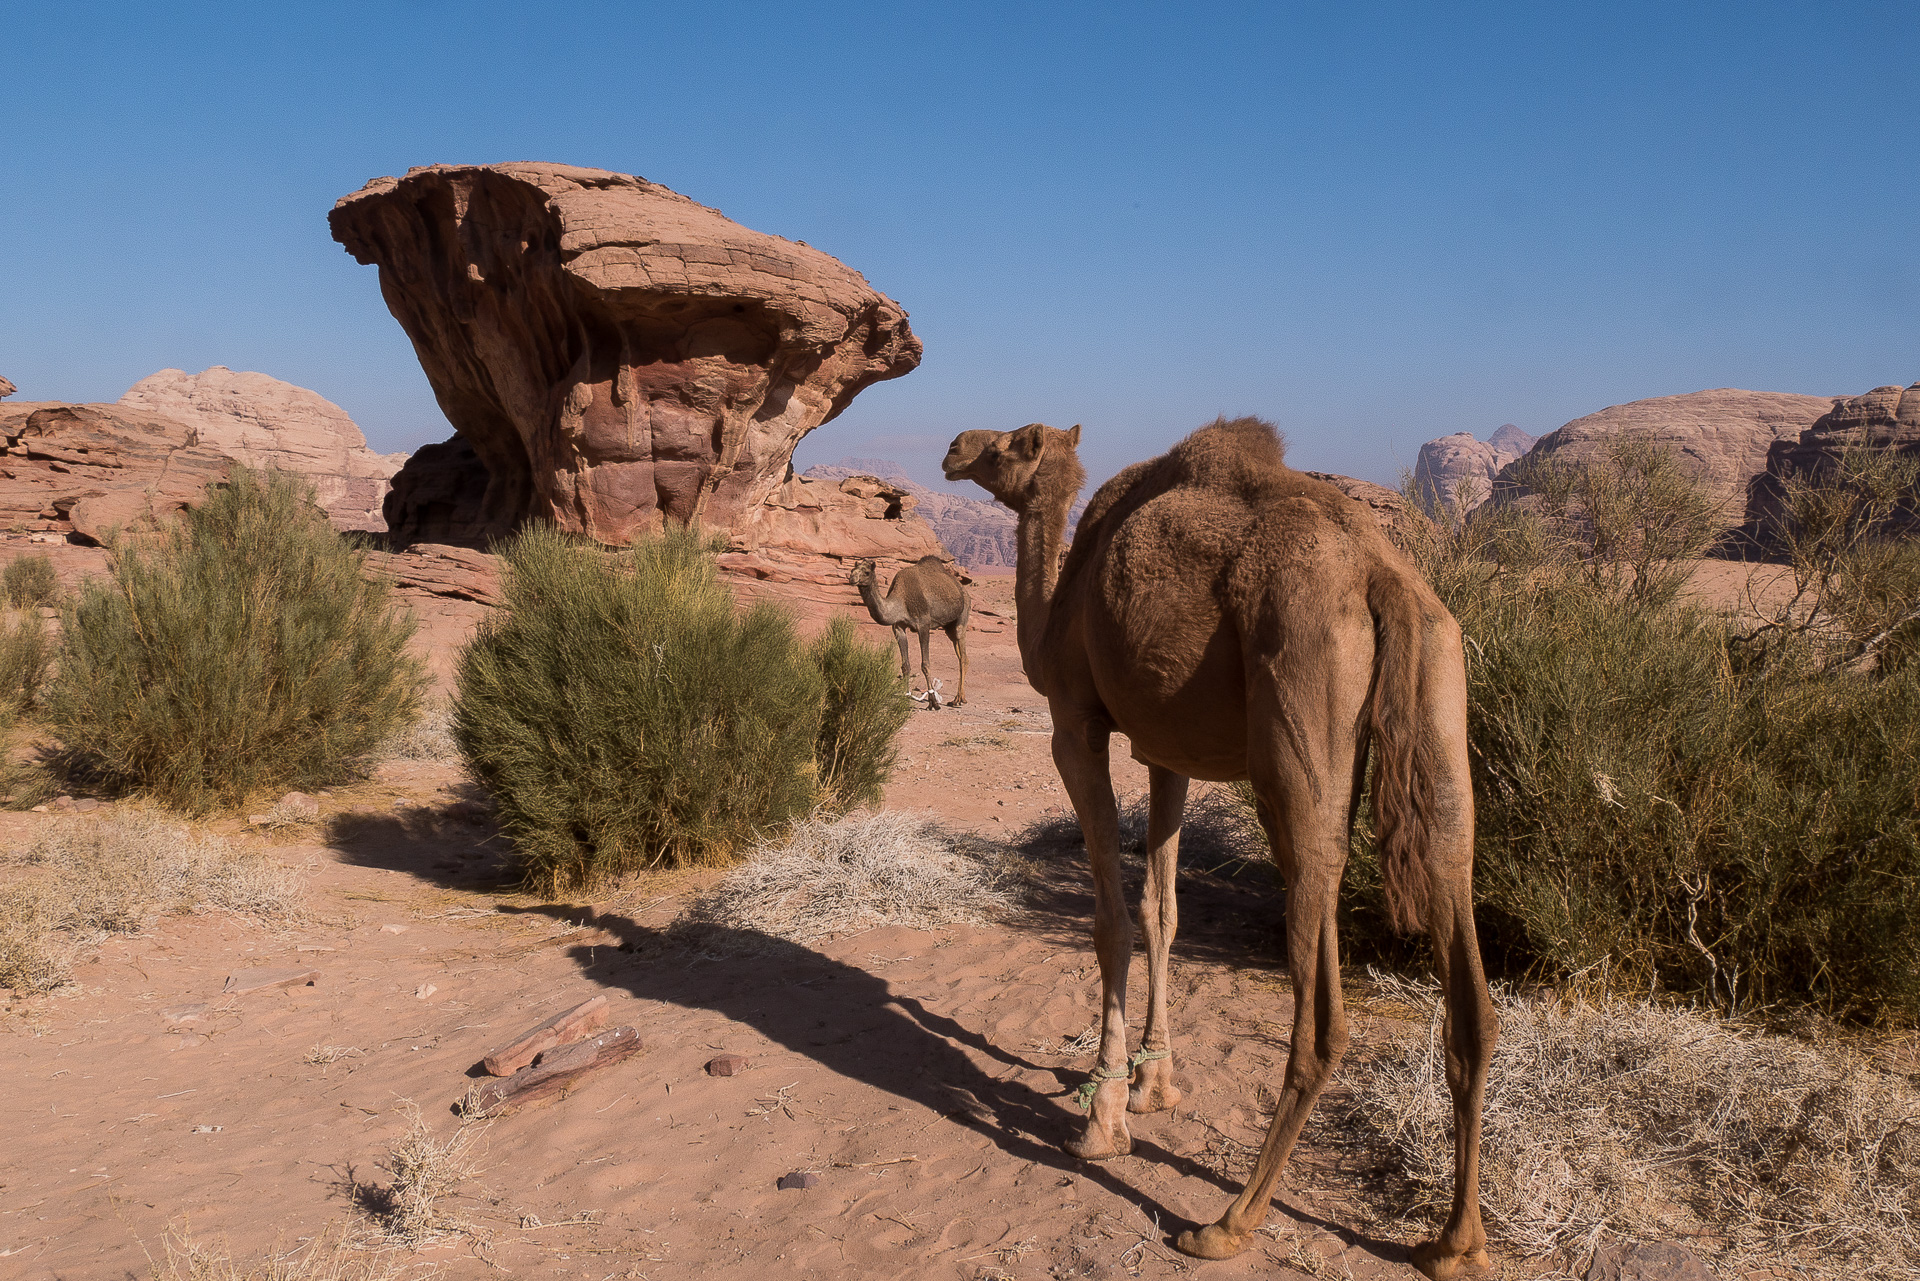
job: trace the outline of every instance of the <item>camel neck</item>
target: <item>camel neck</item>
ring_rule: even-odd
[[[1017,528],[1016,583],[1017,641],[1025,673],[1036,692],[1046,695],[1045,680],[1041,670],[1041,651],[1064,548],[1067,511],[1063,504],[1057,510],[1036,504],[1020,512]]]
[[[889,608],[891,602],[880,594],[876,580],[870,580],[858,584],[858,591],[870,614],[876,622],[884,626],[890,626],[901,620]]]

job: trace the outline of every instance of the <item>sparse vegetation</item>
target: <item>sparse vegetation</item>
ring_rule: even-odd
[[[230,481],[155,541],[120,540],[112,549],[112,578],[90,582],[64,610],[58,677],[48,691],[49,716],[73,770],[116,786],[147,792],[172,809],[198,816],[263,791],[324,786],[345,776],[417,711],[425,673],[405,648],[414,626],[386,584],[365,575],[362,555],[337,536],[310,502],[310,490],[294,477],[235,468]]]
[[[891,668],[885,651],[855,642],[850,629],[830,630],[810,647],[800,642],[789,614],[766,603],[738,610],[697,534],[675,529],[615,556],[546,528],[532,528],[502,547],[504,608],[483,625],[460,659],[452,732],[473,775],[488,789],[529,884],[549,894],[650,867],[722,863],[823,805],[838,810],[875,794],[892,762],[892,738],[905,718],[890,707]]]
[[[676,930],[743,930],[803,944],[831,936],[888,924],[924,929],[992,921],[1012,910],[1022,866],[998,844],[945,831],[928,817],[891,810],[828,821],[816,819],[796,825],[789,840],[770,843],[754,851],[715,888],[694,901]]]
[[[1601,998],[1600,1003],[1496,990],[1502,1035],[1485,1099],[1482,1192],[1489,1232],[1528,1255],[1559,1254],[1573,1264],[1605,1236],[1657,1240],[1681,1237],[1735,1275],[1778,1262],[1817,1278],[1907,1278],[1920,1266],[1920,1089],[1843,1046],[1754,1033],[1693,1011]],[[1329,1120],[1372,1159],[1385,1202],[1430,1226],[1445,1217],[1453,1187],[1452,1106],[1445,1082],[1437,988],[1374,975],[1378,996],[1416,1016],[1389,1048],[1346,1069],[1350,1090]]]
[[[155,1260],[149,1252],[153,1281],[394,1281],[406,1275],[422,1276],[394,1249],[376,1249],[344,1225],[330,1225],[294,1250],[274,1251],[255,1261],[235,1261],[227,1243],[196,1240],[185,1220],[168,1228],[162,1239],[163,1257]]]
[[[436,705],[427,710],[415,720],[402,727],[379,747],[374,754],[377,758],[435,762],[457,762],[460,758],[459,748],[452,735],[450,711],[443,705]]]
[[[0,729],[11,726],[16,718],[37,703],[51,665],[52,649],[43,618],[33,609],[0,609]]]
[[[305,877],[263,856],[237,853],[223,841],[150,812],[134,810],[69,820],[46,829],[24,855],[25,870],[0,900],[0,984],[21,992],[44,992],[65,984],[78,957],[108,934],[136,932],[164,912],[212,908],[258,919],[290,916],[299,910]]]
[[[409,1120],[407,1131],[389,1151],[385,1164],[393,1180],[386,1188],[361,1187],[358,1191],[359,1200],[382,1224],[389,1239],[418,1247],[441,1231],[464,1226],[447,1216],[442,1202],[478,1172],[476,1144],[487,1127],[462,1124],[445,1140],[436,1139],[416,1104],[404,1099],[401,1105]]]
[[[0,572],[0,596],[13,608],[33,608],[48,604],[55,598],[58,590],[57,575],[50,556],[40,553],[13,559]]]
[[[1920,902],[1920,673],[1898,663],[1860,670],[1862,631],[1886,626],[1886,608],[1848,627],[1836,591],[1850,601],[1895,595],[1861,558],[1842,571],[1799,570],[1829,585],[1823,626],[1770,628],[1756,646],[1733,619],[1687,604],[1680,596],[1703,509],[1655,453],[1630,440],[1579,475],[1556,474],[1537,500],[1485,505],[1466,517],[1439,509],[1413,554],[1466,631],[1478,846],[1477,882],[1483,947],[1494,967],[1510,974],[1606,973],[1621,990],[1690,992],[1735,1010],[1807,1001],[1839,1017],[1911,1022],[1920,1017],[1920,940],[1910,926]],[[1387,930],[1364,812],[1342,909],[1349,947],[1384,958],[1406,955]],[[1594,493],[1609,496],[1600,515],[1582,505]],[[1846,485],[1845,469],[1821,483]]]

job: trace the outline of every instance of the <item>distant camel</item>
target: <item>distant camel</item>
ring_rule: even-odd
[[[893,628],[901,653],[901,676],[910,681],[909,633],[917,631],[920,643],[922,677],[930,695],[935,688],[930,673],[930,631],[936,626],[945,631],[954,648],[960,671],[958,688],[950,704],[957,706],[964,703],[967,666],[966,637],[970,614],[970,599],[964,585],[939,557],[929,555],[897,572],[884,598],[878,594],[873,560],[856,560],[851,579],[875,622]]]
[[[1387,906],[1399,928],[1426,927],[1445,1002],[1445,1072],[1454,1107],[1455,1183],[1451,1214],[1439,1238],[1415,1247],[1411,1262],[1432,1279],[1487,1265],[1478,1191],[1481,1112],[1497,1026],[1478,950],[1471,898],[1473,799],[1469,783],[1462,633],[1448,611],[1362,509],[1333,487],[1285,467],[1281,443],[1269,423],[1245,417],[1199,429],[1163,457],[1125,469],[1093,496],[1062,567],[1065,518],[1085,475],[1076,454],[1080,433],[1032,424],[1013,432],[963,432],[942,463],[948,480],[972,479],[1017,513],[1017,639],[1028,681],[1051,705],[1054,759],[1079,821],[1095,874],[1094,942],[1103,980],[1103,1026],[1085,1130],[1065,1144],[1069,1153],[1095,1160],[1131,1151],[1127,1115],[1175,1107],[1167,995],[1168,956],[1177,921],[1175,878],[1179,830],[1189,779],[1251,781],[1273,859],[1287,880],[1285,936],[1295,1001],[1290,1053],[1272,1124],[1248,1182],[1218,1222],[1178,1234],[1177,1249],[1215,1260],[1241,1253],[1266,1219],[1278,1175],[1349,1041],[1339,978],[1335,904],[1371,749],[1373,794]],[[1148,863],[1139,916],[1148,954],[1148,1006],[1139,1054],[1128,1057],[1125,1003],[1133,927],[1122,899],[1116,806],[1109,771],[1109,735],[1117,729],[1149,771]]]

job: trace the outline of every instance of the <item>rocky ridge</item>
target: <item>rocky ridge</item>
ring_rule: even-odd
[[[1420,448],[1414,471],[1415,484],[1424,501],[1449,507],[1459,501],[1463,484],[1467,487],[1474,506],[1491,496],[1494,479],[1504,467],[1524,456],[1538,439],[1512,424],[1503,424],[1484,443],[1465,431],[1426,442]]]
[[[1764,544],[1770,541],[1774,524],[1783,512],[1784,479],[1795,476],[1817,479],[1832,473],[1848,449],[1886,450],[1909,456],[1920,456],[1920,382],[1910,386],[1886,385],[1857,396],[1832,400],[1830,409],[1794,437],[1778,438],[1767,451],[1764,469],[1749,486],[1743,531]],[[1909,511],[1901,519],[1902,527],[1911,531],[1920,521]]]

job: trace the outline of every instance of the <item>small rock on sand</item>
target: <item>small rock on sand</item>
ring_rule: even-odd
[[[745,1056],[737,1054],[723,1054],[708,1061],[705,1065],[705,1070],[709,1075],[719,1077],[732,1077],[744,1071],[750,1066],[750,1062]]]
[[[777,1186],[779,1190],[804,1190],[816,1186],[820,1181],[820,1175],[810,1172],[792,1172],[782,1177],[778,1182]]]

